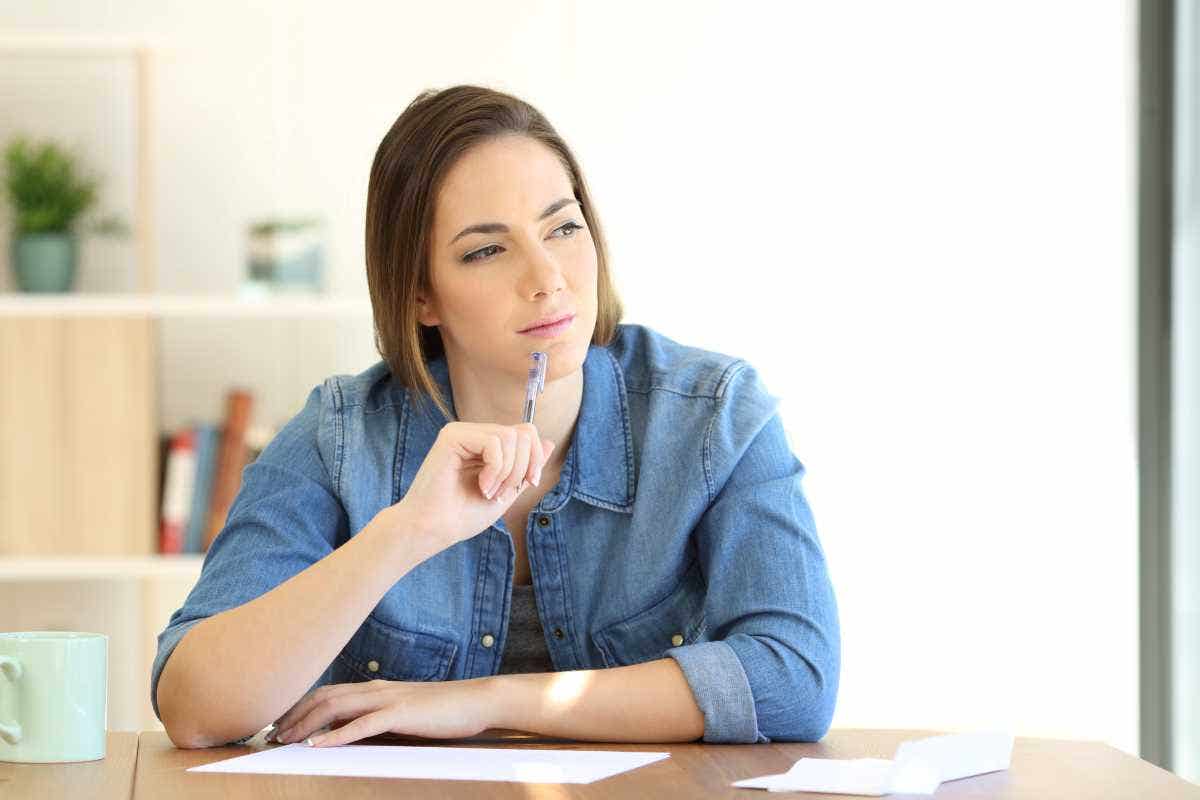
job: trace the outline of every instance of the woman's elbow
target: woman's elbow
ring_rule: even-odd
[[[798,711],[783,719],[778,720],[775,724],[759,728],[771,741],[782,742],[818,742],[828,734],[832,720],[832,708],[828,712],[824,709],[814,710],[810,709],[806,711]]]
[[[825,737],[830,729],[835,710],[839,683],[837,670],[825,668],[818,675],[815,671],[805,670],[794,672],[785,678],[786,696],[792,700],[783,708],[772,712],[760,713],[759,726],[762,733],[773,741],[806,742],[816,742]]]
[[[209,746],[199,737],[195,731],[187,730],[183,730],[178,726],[164,722],[164,727],[168,737],[174,746],[181,749],[198,749]]]
[[[160,681],[157,693],[159,716],[168,737],[177,748],[186,749],[195,749],[208,746],[201,732],[187,713],[179,711],[175,707],[174,699],[169,692],[163,692],[163,681]]]
[[[200,709],[185,701],[188,690],[186,677],[183,673],[183,664],[169,658],[163,668],[154,690],[158,714],[168,737],[175,746],[182,749],[195,749],[209,747],[219,743],[204,730],[205,720],[200,717]]]
[[[164,713],[162,720],[167,735],[175,747],[182,749],[200,749],[226,745],[238,741],[238,737],[218,736],[213,736],[210,731],[205,731],[202,727],[175,720]]]

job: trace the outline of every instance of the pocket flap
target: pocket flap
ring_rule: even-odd
[[[592,640],[603,655],[607,666],[629,665],[657,659],[672,647],[695,642],[704,636],[706,588],[697,559],[667,596],[646,609],[624,620],[611,624],[593,633]]]
[[[402,629],[380,621],[372,614],[367,617],[363,624],[338,656],[338,660],[355,674],[367,680],[377,679],[411,681],[429,681],[444,680],[448,674],[458,644],[449,638],[430,633]]]

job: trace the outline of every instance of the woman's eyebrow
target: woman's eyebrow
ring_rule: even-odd
[[[508,226],[501,223],[481,223],[466,227],[450,241],[448,245],[452,245],[460,238],[472,233],[493,233],[508,232]],[[549,205],[540,215],[536,221],[542,220],[552,215],[567,205],[578,202],[574,197],[558,199]]]

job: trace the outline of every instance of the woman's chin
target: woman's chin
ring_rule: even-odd
[[[551,381],[573,374],[581,368],[586,357],[588,349],[588,345],[564,339],[555,341],[530,352],[540,351],[546,353],[549,359],[546,380]]]

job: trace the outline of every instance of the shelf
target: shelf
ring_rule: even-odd
[[[197,577],[204,559],[204,554],[180,554],[174,555],[130,556],[42,557],[8,556],[0,557],[0,581],[29,580],[117,579],[148,577]]]
[[[372,309],[368,298],[355,296],[301,295],[284,295],[261,297],[213,295],[59,294],[29,294],[12,292],[0,294],[0,316],[45,316],[68,317],[93,316],[128,316],[164,319],[228,317],[235,318],[256,318],[371,317]]]
[[[11,51],[26,51],[38,54],[49,52],[83,56],[94,54],[131,53],[147,49],[162,50],[161,41],[158,37],[113,35],[65,34],[55,32],[42,34],[34,33],[0,36],[0,50]]]

